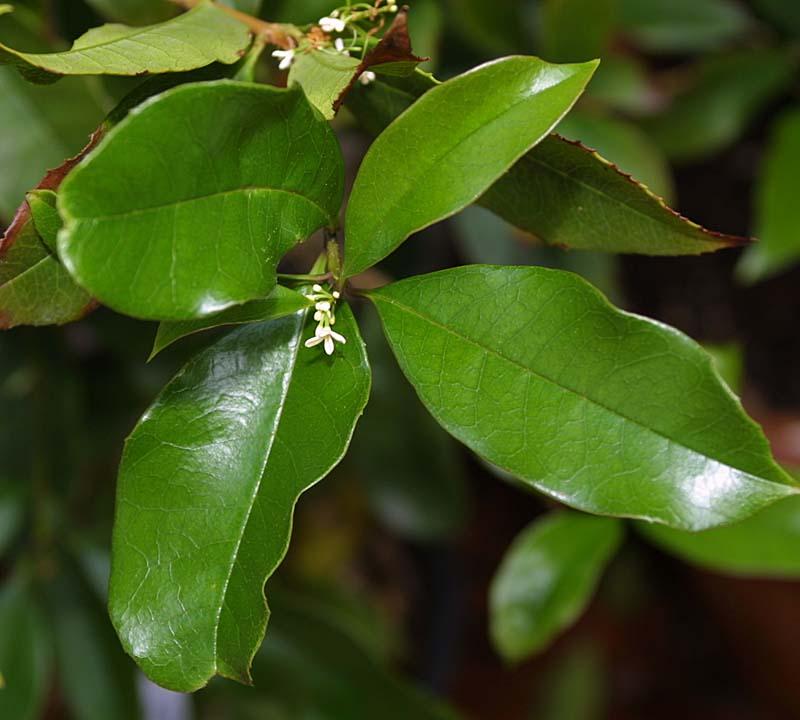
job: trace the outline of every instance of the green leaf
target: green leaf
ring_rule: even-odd
[[[237,329],[191,361],[166,389],[143,417],[126,444],[119,477],[110,587],[110,615],[125,648],[155,682],[174,690],[191,691],[203,686],[216,673],[248,683],[250,662],[263,637],[268,615],[262,586],[281,561],[288,543],[294,505],[302,492],[327,474],[342,458],[369,394],[370,376],[364,348],[350,311],[343,306],[337,314],[337,329],[349,339],[331,359],[302,345],[314,326],[303,321],[303,314]]]
[[[697,533],[688,533],[645,523],[638,523],[637,527],[644,536],[668,552],[699,566],[726,574],[752,577],[800,579],[800,498],[790,498],[776,503],[738,524]]]
[[[570,140],[578,141],[586,147],[594,149],[599,155],[612,163],[623,173],[635,178],[637,182],[644,185],[656,195],[668,202],[673,201],[674,189],[669,166],[663,154],[636,125],[617,118],[585,112],[576,111],[567,116],[559,125],[557,129],[559,135]]]
[[[366,489],[367,496],[373,508],[384,523],[397,533],[417,541],[429,542],[451,537],[466,524],[468,503],[466,482],[456,443],[433,420],[408,386],[384,338],[377,316],[373,312],[359,320],[368,347],[373,376],[373,387],[365,418],[356,431],[349,457]]]
[[[615,24],[618,0],[545,0],[540,4],[538,30],[543,56],[549,60],[560,62],[576,62],[589,60],[603,55],[610,40]]]
[[[37,603],[32,596],[28,585],[19,578],[6,583],[0,593],[0,664],[0,717],[18,720],[38,720],[45,701],[48,685],[51,649],[46,627]]]
[[[283,591],[275,594],[273,626],[254,664],[255,685],[269,700],[267,707],[275,712],[276,706],[284,712],[278,717],[324,720],[411,720],[454,720],[456,715],[394,675],[346,633],[328,608],[297,594]],[[253,695],[250,689],[240,689],[241,694]],[[265,712],[258,717],[269,717]]]
[[[36,231],[44,244],[51,253],[57,253],[57,237],[63,226],[57,207],[57,195],[53,190],[45,189],[41,189],[28,192],[26,199]]]
[[[25,53],[0,44],[0,64],[14,64],[25,77],[36,82],[51,82],[64,75],[115,75],[132,76],[150,73],[180,72],[206,66],[216,62],[231,64],[240,59],[250,43],[250,33],[245,25],[204,0],[200,5],[186,13],[162,23],[144,27],[132,27],[114,24],[93,28],[76,40],[69,51],[50,53]]]
[[[411,234],[449,216],[473,202],[526,152],[544,137],[572,106],[595,70],[596,62],[556,66],[531,57],[510,57],[483,65],[428,91],[377,138],[364,159],[355,182],[347,210],[345,271],[348,276],[362,272],[388,255]]]
[[[577,143],[550,135],[518,162],[480,198],[480,204],[514,225],[534,235],[548,244],[569,248],[650,255],[694,255],[743,244],[749,240],[708,231],[674,212],[659,198],[599,155]]]
[[[773,130],[757,194],[757,209],[756,232],[760,242],[747,249],[737,268],[738,275],[747,282],[754,282],[778,273],[800,260],[800,207],[797,202],[796,183],[797,168],[800,163],[800,110],[795,109],[783,115]]]
[[[21,325],[43,326],[64,324],[81,318],[92,305],[92,297],[76,284],[56,256],[52,254],[37,232],[29,209],[26,205],[21,209],[14,222],[0,242],[0,329],[6,329]]]
[[[371,67],[377,72],[403,76],[413,73],[415,68],[423,59],[413,55],[408,30],[408,12],[403,7],[396,15],[390,27],[361,61],[329,48],[301,53],[296,57],[289,74],[288,82],[301,84],[310,102],[329,120],[335,116],[357,79]]]
[[[592,287],[572,274],[535,267],[468,266],[404,280],[369,293],[381,316],[387,336],[406,376],[439,423],[483,458],[564,503],[589,512],[651,520],[682,529],[699,530],[740,520],[781,498],[798,493],[790,478],[772,460],[765,437],[713,370],[710,359],[691,339],[659,323],[616,310]]]
[[[679,216],[645,188],[595,152],[552,134],[525,155],[477,201],[506,220],[549,244],[579,249],[621,253],[629,252],[654,255],[698,254],[745,243],[746,239],[711,232]],[[408,78],[382,78],[365,88],[359,88],[348,97],[347,105],[369,133],[376,135],[436,84],[432,76],[419,72]],[[648,176],[667,188],[669,183],[658,161],[649,160],[641,139],[631,141],[629,131],[620,140],[619,133],[600,128],[588,130],[593,141],[602,136],[608,148],[619,147],[621,140],[634,145],[626,156],[630,167],[649,167]],[[620,227],[630,228],[630,232],[619,232]]]
[[[134,680],[134,666],[120,648],[103,606],[92,593],[85,581],[70,564],[66,564],[47,586],[48,607],[53,633],[60,683],[64,697],[74,720],[136,720],[140,717]]]
[[[327,123],[311,108],[299,88],[286,90],[225,80],[180,86],[148,101],[113,128],[93,153],[70,174],[59,194],[59,209],[66,226],[59,238],[59,255],[76,280],[103,303],[120,312],[145,319],[186,320],[217,313],[233,305],[267,297],[276,284],[275,265],[288,250],[322,226],[335,224],[343,191],[343,168],[338,141]]]
[[[740,4],[726,0],[620,0],[620,25],[622,30],[641,47],[650,51],[672,53],[688,53],[718,48],[739,38],[750,28],[751,20]]]
[[[177,322],[164,322],[159,325],[150,359],[178,340],[192,334],[216,327],[266,321],[292,315],[312,304],[310,300],[302,294],[279,285],[275,287],[272,293],[265,299],[252,301],[200,320]]]
[[[695,75],[684,82],[685,88],[666,109],[651,117],[642,120],[642,127],[672,160],[680,162],[697,161],[714,154],[737,140],[757,114],[774,98],[784,91],[795,77],[797,62],[793,53],[780,49],[754,49],[713,57],[702,62],[695,70]]]
[[[288,80],[290,84],[296,83],[302,86],[310,102],[329,120],[335,116],[334,104],[351,84],[360,66],[360,60],[332,50],[319,50],[300,54],[292,64]]]
[[[491,634],[495,646],[507,661],[519,661],[545,649],[559,633],[574,623],[587,607],[606,566],[616,552],[622,540],[622,524],[617,520],[564,511],[554,513],[534,522],[519,534],[505,555],[489,589]]]

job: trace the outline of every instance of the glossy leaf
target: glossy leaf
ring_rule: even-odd
[[[146,102],[111,130],[97,149],[70,175],[59,193],[59,210],[66,223],[59,240],[59,255],[78,282],[105,304],[123,313],[148,319],[183,320],[214,314],[236,304],[266,297],[276,284],[276,262],[292,247],[323,225],[335,224],[343,190],[343,170],[338,141],[327,123],[311,108],[299,88],[284,90],[224,80],[180,86]]]
[[[800,578],[800,498],[790,498],[776,503],[740,523],[699,533],[687,533],[645,523],[638,523],[637,527],[644,536],[668,552],[699,566],[726,574],[740,576],[794,579]]]
[[[800,162],[800,110],[793,110],[782,117],[774,129],[758,189],[756,234],[760,242],[748,249],[737,269],[739,276],[750,283],[771,276],[800,261],[800,206],[797,201],[796,183],[797,169]]]
[[[312,304],[310,300],[300,293],[278,285],[268,297],[262,300],[255,300],[200,320],[190,321],[161,323],[158,329],[150,359],[178,340],[192,334],[216,327],[261,322],[294,314]]]
[[[662,200],[597,154],[577,143],[551,135],[513,166],[480,200],[480,204],[496,213],[510,223],[550,244],[568,248],[651,255],[694,255],[747,243],[746,239],[711,232],[682,217],[666,206]]]
[[[623,31],[641,47],[650,51],[676,53],[687,53],[718,48],[742,36],[750,27],[750,19],[739,3],[729,0],[620,0],[620,24]]]
[[[113,24],[92,29],[76,40],[70,50],[56,53],[26,53],[0,44],[0,64],[14,64],[26,78],[39,82],[50,82],[64,75],[121,75],[126,76],[185,71],[219,62],[230,64],[239,60],[250,43],[250,33],[245,25],[214,6],[211,2],[205,1],[193,9],[173,19],[152,26],[135,27]]]
[[[622,538],[622,524],[617,520],[564,511],[546,516],[530,525],[518,535],[504,557],[490,588],[490,612],[491,632],[495,647],[508,661],[519,661],[544,649],[582,614],[591,600],[604,569],[618,548]]]
[[[71,716],[75,720],[136,720],[140,719],[135,683],[135,667],[123,653],[108,621],[104,606],[93,596],[88,586],[68,562],[47,586],[47,601],[54,642],[60,685]]]
[[[704,61],[684,83],[685,89],[679,93],[671,104],[656,115],[642,120],[642,126],[670,159],[682,162],[701,160],[723,149],[737,140],[757,114],[772,100],[788,87],[796,73],[797,62],[792,54],[782,49],[755,49],[714,57]]]
[[[317,348],[303,348],[303,340],[313,333],[313,325],[303,323],[303,314],[237,329],[191,361],[166,389],[143,417],[126,444],[119,477],[110,589],[110,614],[124,646],[151,679],[172,690],[197,690],[216,673],[248,683],[250,662],[264,635],[268,614],[262,586],[281,561],[289,540],[293,509],[299,495],[331,470],[343,456],[368,396],[370,377],[364,349],[350,311],[343,306],[337,314],[337,329],[349,340],[329,359]]]
[[[564,503],[589,512],[646,519],[683,529],[698,530],[743,519],[778,499],[798,493],[790,478],[773,462],[763,434],[712,369],[710,358],[692,340],[661,324],[616,310],[592,287],[572,274],[535,267],[468,266],[404,280],[369,293],[381,316],[387,336],[406,376],[439,423],[483,458]]]
[[[704,229],[676,214],[657,197],[597,153],[552,134],[525,155],[477,201],[511,223],[552,245],[587,250],[658,255],[698,254],[745,243],[746,239],[722,235]],[[408,78],[381,78],[370,86],[353,91],[346,104],[369,133],[377,135],[422,95],[437,85],[430,75],[418,72]],[[650,168],[648,175],[666,190],[669,186],[660,162],[642,154],[642,141],[639,137],[628,156],[630,163]],[[593,141],[601,134],[606,138],[604,145],[619,147],[618,131],[611,137],[597,128],[590,130]],[[620,227],[629,228],[629,232],[619,232]],[[571,114],[562,121],[570,123]],[[586,131],[586,122],[579,129]]]
[[[571,107],[591,77],[597,63],[555,66],[531,57],[511,57],[488,63],[428,91],[376,139],[361,165],[348,206],[346,218],[347,241],[345,263],[346,275],[356,275],[385,257],[413,233],[451,215],[475,200],[529,149],[542,139]]]
[[[0,590],[0,664],[0,717],[18,720],[39,720],[46,697],[51,651],[45,622],[27,583],[15,577]]]

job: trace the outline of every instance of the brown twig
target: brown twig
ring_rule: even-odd
[[[265,21],[234,9],[227,6],[214,3],[216,7],[245,24],[255,35],[259,37],[267,44],[271,44],[283,49],[295,48],[298,42],[287,25]],[[170,0],[175,4],[185,9],[189,10],[197,6],[203,0]]]

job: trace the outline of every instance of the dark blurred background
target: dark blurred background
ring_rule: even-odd
[[[212,336],[194,337],[147,363],[156,326],[101,311],[64,328],[18,329],[0,335],[0,585],[22,574],[35,578],[35,614],[0,619],[0,660],[30,667],[30,718],[342,718],[425,717],[434,694],[466,718],[568,720],[764,720],[800,718],[800,583],[734,578],[698,569],[661,552],[631,531],[584,617],[541,655],[512,668],[489,645],[487,586],[514,535],[553,504],[500,478],[437,428],[405,383],[367,308],[358,306],[375,374],[374,394],[345,463],[300,501],[290,555],[268,589],[274,615],[255,669],[255,690],[220,681],[190,700],[146,684],[122,654],[103,609],[116,468],[124,437],[174,371]],[[496,56],[526,52],[554,61],[604,60],[584,99],[557,131],[597,150],[693,220],[715,231],[756,236],[763,229],[765,167],[779,120],[799,107],[800,1],[791,0],[418,0],[411,5],[411,31],[417,53],[433,58],[426,67],[443,79]],[[472,262],[549,265],[581,273],[623,308],[671,323],[721,355],[751,414],[763,424],[780,462],[800,468],[800,266],[787,261],[763,280],[744,282],[739,249],[697,258],[612,257],[544,248],[481,209],[473,208],[411,240],[379,269],[386,279]],[[10,68],[0,67],[0,230],[45,170],[78,151],[91,131],[136,81],[71,79],[32,90]],[[170,15],[170,6],[151,0],[43,0],[19,3],[18,13],[0,19],[0,40],[25,49],[57,48],[106,19],[142,24]],[[265,1],[260,11],[265,19],[315,22],[336,4],[317,0]],[[335,120],[352,177],[370,140],[345,112]],[[303,270],[319,246],[317,238],[287,262]]]

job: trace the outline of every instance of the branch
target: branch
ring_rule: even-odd
[[[263,40],[265,44],[274,45],[283,49],[290,49],[296,47],[297,43],[290,26],[282,24],[265,21],[234,9],[227,6],[214,3],[216,7],[246,25],[252,33]],[[191,9],[199,5],[202,0],[170,0],[175,4],[187,10]]]

